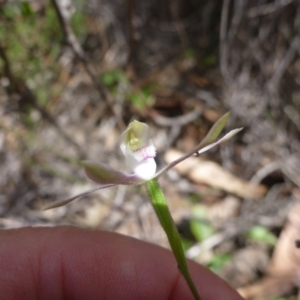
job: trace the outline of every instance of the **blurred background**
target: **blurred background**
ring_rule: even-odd
[[[0,6],[0,225],[2,229],[29,226],[53,226],[65,224],[87,228],[114,231],[168,247],[168,243],[151,207],[144,187],[116,187],[100,191],[75,201],[67,206],[47,211],[41,210],[54,201],[70,197],[95,186],[75,164],[78,159],[100,160],[125,171],[125,162],[119,150],[119,137],[129,122],[136,119],[150,125],[150,133],[158,152],[156,161],[159,169],[197,145],[220,116],[230,109],[231,117],[226,130],[241,127],[245,129],[227,143],[200,156],[191,158],[170,171],[160,179],[182,239],[187,256],[205,265],[224,278],[247,299],[299,299],[300,243],[300,33],[300,0],[184,0],[143,0],[51,0],[27,1],[1,0]]]

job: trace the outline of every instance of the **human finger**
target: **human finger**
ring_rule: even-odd
[[[79,299],[155,299],[159,300],[174,299],[193,299],[187,285],[176,266],[175,260],[171,252],[158,246],[114,233],[96,230],[86,230],[73,227],[57,227],[53,228],[26,228],[0,231],[0,287],[2,299],[70,299],[74,300]],[[218,299],[227,300],[238,300],[243,299],[229,285],[214,274],[202,266],[190,261],[189,265],[193,279],[203,300],[214,300]]]

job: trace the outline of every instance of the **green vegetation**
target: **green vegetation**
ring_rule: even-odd
[[[193,235],[198,242],[201,242],[211,236],[215,233],[215,231],[211,224],[209,222],[207,218],[207,214],[204,207],[200,205],[195,205],[192,211],[192,214],[193,218],[190,223],[190,228]]]
[[[273,246],[275,245],[277,241],[277,237],[269,230],[266,227],[258,225],[257,226],[253,226],[250,230],[246,232],[246,236],[252,240],[258,242],[263,243],[268,245]]]

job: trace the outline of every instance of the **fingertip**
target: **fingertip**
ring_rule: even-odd
[[[55,228],[25,228],[17,230],[9,230],[0,233],[0,266],[3,271],[0,275],[0,287],[2,291],[3,275],[9,273],[9,277],[15,279],[7,283],[15,285],[10,289],[6,289],[7,292],[18,291],[28,295],[44,295],[43,299],[158,299],[193,299],[189,290],[183,278],[176,267],[176,262],[171,252],[160,247],[114,233],[96,230],[86,230],[73,227],[57,227]],[[192,276],[203,300],[214,299],[224,299],[237,300],[242,298],[222,280],[202,266],[190,261],[189,264]],[[23,298],[18,299],[36,299],[33,297]]]

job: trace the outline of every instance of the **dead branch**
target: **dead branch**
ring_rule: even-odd
[[[295,1],[293,0],[280,0],[272,3],[267,4],[255,7],[249,10],[247,15],[249,18],[253,18],[259,16],[261,16],[273,13],[274,12],[280,8],[284,6],[286,6]]]
[[[277,87],[282,77],[286,71],[290,64],[294,58],[299,48],[300,44],[300,39],[299,32],[294,38],[289,48],[286,52],[285,55],[279,64],[269,83],[269,87]]]
[[[195,120],[201,115],[203,110],[200,108],[196,108],[196,109],[184,115],[177,117],[171,118],[160,115],[156,113],[152,115],[152,117],[157,124],[163,126],[175,126],[173,125],[182,126],[187,125]]]
[[[55,0],[51,0],[55,9],[58,18],[62,29],[64,33],[65,39],[78,59],[80,60],[84,67],[88,75],[96,88],[100,98],[103,99],[116,118],[119,129],[123,131],[125,127],[121,114],[118,114],[113,104],[113,101],[109,93],[105,87],[98,80],[96,71],[83,50],[76,36],[73,31],[70,23],[70,19],[72,15],[69,8],[72,4],[72,0],[63,1]]]
[[[220,65],[221,73],[224,79],[228,76],[228,49],[227,36],[228,16],[230,1],[231,0],[224,0],[222,10],[221,18],[220,39],[220,48],[219,52],[220,60]]]

